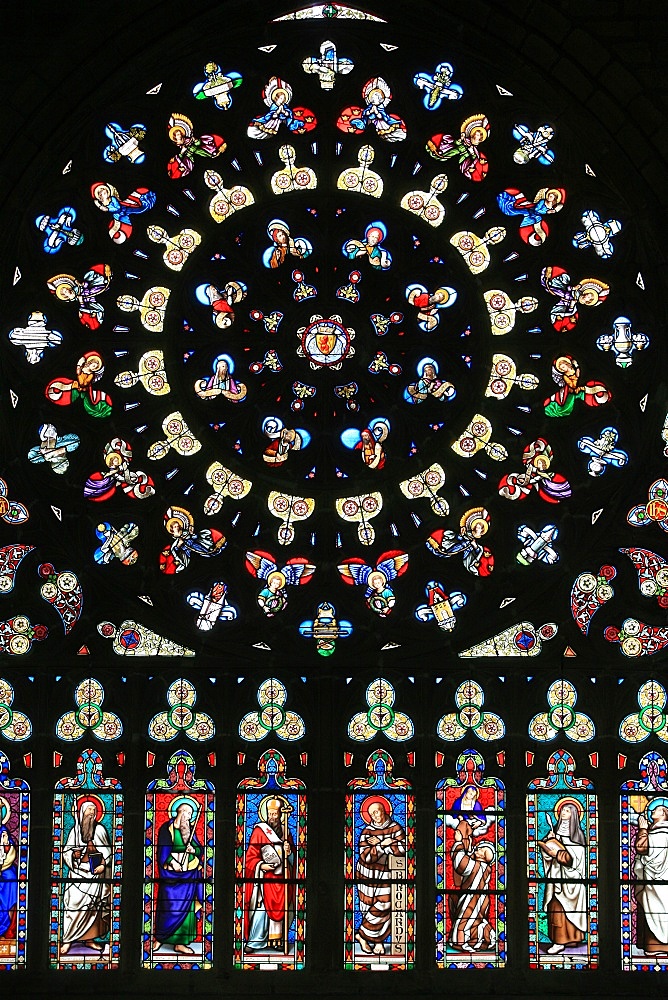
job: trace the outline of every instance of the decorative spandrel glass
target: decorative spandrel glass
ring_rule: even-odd
[[[194,684],[184,678],[179,678],[170,685],[167,692],[168,710],[157,713],[151,720],[148,727],[149,736],[156,741],[165,742],[175,739],[177,735],[184,734],[189,738],[199,742],[211,739],[215,734],[215,725],[209,713],[196,711],[194,707],[197,700],[197,692]]]
[[[257,742],[265,738],[269,733],[273,733],[282,740],[291,742],[302,738],[307,731],[304,722],[299,714],[290,709],[284,708],[288,699],[288,693],[284,684],[276,678],[272,677],[262,682],[257,692],[258,710],[247,713],[242,719],[239,725],[239,735],[246,741]]]

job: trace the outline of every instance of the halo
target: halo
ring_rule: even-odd
[[[173,799],[169,806],[169,815],[174,819],[178,810],[181,805],[186,804],[191,807],[193,813],[193,817],[197,817],[200,810],[200,804],[196,799],[191,796],[185,795],[180,795]]]
[[[471,116],[462,123],[461,132],[466,135],[469,135],[473,128],[478,127],[484,130],[486,134],[486,138],[489,134],[489,122],[486,116],[483,114],[478,113]]]
[[[270,572],[266,578],[268,586],[271,579],[279,577],[281,581],[281,589],[285,588],[286,582],[286,577],[284,573],[280,570],[277,569]]]
[[[266,436],[275,437],[279,436],[280,432],[283,428],[283,422],[276,416],[272,415],[265,417],[262,423],[262,431]]]
[[[118,193],[116,189],[112,185],[107,182],[100,180],[92,183],[90,188],[92,197],[97,200],[96,192],[98,188],[103,187],[109,190],[110,194],[118,197]]]
[[[376,794],[368,796],[362,801],[360,808],[360,813],[366,824],[372,823],[369,811],[370,806],[377,803],[382,805],[388,817],[392,818],[393,809],[390,800],[385,796]]]
[[[439,372],[439,366],[435,359],[430,357],[426,357],[421,359],[417,366],[417,372],[420,377],[422,377],[424,373],[424,370],[427,364],[431,364],[434,368],[436,374],[440,373]]]
[[[4,797],[0,795],[0,824],[7,825],[8,822],[11,816],[11,806],[8,800]]]
[[[169,530],[170,523],[177,522],[185,529],[192,531],[194,527],[194,521],[189,511],[177,506],[169,507],[164,516],[164,521],[165,527]]]
[[[62,291],[63,286],[66,286],[76,293],[79,287],[78,283],[73,276],[66,274],[60,274],[52,277],[47,283],[49,287],[55,294],[57,298],[63,300]]]
[[[545,199],[550,192],[556,195],[556,203],[559,205],[563,204],[564,198],[564,193],[563,189],[557,188],[551,188],[549,187],[545,189]]]
[[[459,808],[461,809],[461,801],[466,794],[471,791],[471,790],[475,792],[475,802],[479,804],[479,789],[473,784],[466,784],[461,791],[459,797],[460,804]]]
[[[283,96],[286,103],[289,103],[292,95],[286,86],[275,86],[267,96],[269,97],[271,102],[278,103],[278,98]]]
[[[105,813],[105,806],[103,801],[99,796],[91,794],[84,794],[79,796],[76,801],[77,811],[77,817],[80,822],[81,812],[84,806],[88,803],[92,803],[95,807],[96,812],[95,819],[96,823],[100,822]]]
[[[212,369],[215,374],[219,362],[223,360],[227,362],[228,366],[228,371],[230,375],[234,373],[235,364],[232,358],[228,355],[223,353],[217,356],[214,360],[212,364]]]
[[[291,812],[293,808],[288,800],[285,796],[278,794],[272,794],[263,797],[258,806],[258,816],[262,822],[268,822],[267,815],[267,807],[269,802],[277,800],[282,804],[282,808],[286,813]]]
[[[573,805],[577,808],[579,821],[581,821],[585,811],[584,805],[578,800],[573,797],[566,796],[559,799],[556,803],[554,809],[555,818],[559,819],[559,814],[563,805],[568,804]]]
[[[170,119],[168,133],[170,139],[174,142],[173,137],[175,130],[184,132],[187,137],[193,136],[193,122],[186,116],[179,113],[174,113]]]
[[[463,530],[468,527],[471,531],[476,523],[482,523],[484,526],[484,534],[489,530],[489,514],[484,507],[476,507],[470,509],[463,514],[460,520],[460,529]]]
[[[668,797],[662,796],[651,799],[646,808],[646,812],[649,820],[653,822],[653,813],[655,809],[660,806],[668,810]]]
[[[274,219],[267,225],[267,232],[270,238],[273,240],[273,233],[276,229],[285,232],[289,237],[290,231],[289,227],[285,221],[280,219]]]
[[[375,220],[368,225],[365,230],[365,237],[368,237],[369,232],[373,229],[377,229],[381,234],[381,239],[379,242],[384,240],[387,236],[387,229],[384,223],[379,220]]]

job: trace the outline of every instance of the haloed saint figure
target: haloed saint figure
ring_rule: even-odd
[[[557,824],[548,838],[538,842],[543,858],[545,881],[544,907],[547,917],[547,934],[551,942],[547,950],[548,954],[555,955],[582,945],[586,939],[588,928],[588,907],[586,878],[587,874],[587,853],[584,832],[581,825],[582,805],[576,799],[559,802],[555,810]]]
[[[106,949],[110,925],[111,868],[112,848],[107,830],[101,821],[99,801],[82,798],[77,806],[64,849],[63,856],[68,872],[63,899],[63,922],[60,955],[66,956],[74,946],[103,955]]]
[[[199,931],[203,901],[202,857],[203,849],[197,835],[196,826],[195,805],[192,801],[182,800],[175,804],[173,816],[161,825],[158,835],[158,862],[160,877],[158,882],[154,929],[155,951],[164,947],[181,955],[194,956],[193,942],[200,937]]]
[[[267,950],[285,955],[289,948],[289,930],[294,919],[294,907],[295,885],[289,881],[294,877],[295,846],[287,821],[293,807],[282,797],[268,795],[259,804],[257,821],[252,829],[245,856],[246,899],[245,912],[245,952],[255,952]]]
[[[359,836],[356,872],[356,883],[361,919],[355,934],[355,941],[364,954],[381,956],[386,953],[386,945],[392,946],[392,930],[396,920],[396,912],[393,919],[393,908],[397,909],[397,885],[394,881],[398,874],[405,872],[406,837],[404,829],[392,816],[392,808],[389,800],[386,796],[372,795],[363,800],[359,811],[365,824]]]

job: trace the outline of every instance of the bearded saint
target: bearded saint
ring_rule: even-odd
[[[69,870],[63,898],[63,924],[60,954],[67,955],[73,943],[82,943],[103,953],[106,947],[104,941],[109,932],[110,924],[111,864],[112,848],[107,830],[97,819],[97,805],[88,799],[82,802],[68,835],[63,852],[63,861]]]
[[[246,880],[244,913],[246,949],[252,951],[268,948],[287,953],[288,944],[286,932],[292,922],[294,914],[294,884],[287,882],[293,875],[294,842],[283,817],[285,805],[281,799],[271,797],[265,801],[267,821],[258,820],[253,828],[246,851],[244,875]]]
[[[384,943],[390,935],[392,913],[391,886],[392,872],[389,858],[405,856],[405,832],[402,826],[390,817],[383,802],[374,799],[368,807],[369,821],[360,834],[359,843],[359,854],[355,874],[358,896],[363,917],[355,938],[365,954],[384,954]]]

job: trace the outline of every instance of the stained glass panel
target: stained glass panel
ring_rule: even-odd
[[[436,786],[436,960],[439,968],[499,968],[505,966],[507,941],[506,924],[506,852],[505,789],[499,778],[485,777],[485,761],[477,751],[466,750],[456,760],[457,777],[444,779]]]
[[[179,750],[170,756],[167,766],[167,778],[156,779],[149,784],[146,795],[144,908],[142,938],[142,965],[150,969],[181,969],[194,970],[211,968],[213,960],[213,887],[215,839],[214,825],[215,791],[210,781],[196,777],[195,761],[187,751]]]
[[[305,969],[306,913],[307,809],[304,783],[300,779],[287,777],[285,760],[277,750],[268,750],[258,759],[258,778],[246,778],[239,783],[236,808],[235,875],[234,965],[237,969],[273,971]]]
[[[27,913],[30,824],[30,788],[22,778],[9,778],[10,762],[6,755],[0,750],[0,970],[25,969],[27,938]]]
[[[56,785],[53,806],[53,837],[51,881],[50,962],[55,969],[114,969],[119,967],[121,934],[120,915],[124,813],[122,789],[118,779],[104,776],[101,756],[89,748],[78,757],[76,777],[62,778]]]
[[[367,759],[367,775],[348,782],[345,816],[345,968],[352,970],[409,970],[415,966],[416,853],[415,848],[415,798],[407,779],[393,777],[393,758],[384,750],[377,750]]]
[[[668,971],[668,786],[666,761],[658,752],[652,751],[642,757],[639,767],[640,778],[623,782],[620,814],[621,856],[621,916],[622,966],[625,971]]]
[[[548,777],[531,780],[527,800],[527,816],[529,899],[529,956],[531,969],[593,969],[598,967],[598,824],[597,801],[592,782],[587,778],[574,777],[575,760],[568,752],[559,749],[547,761]]]

